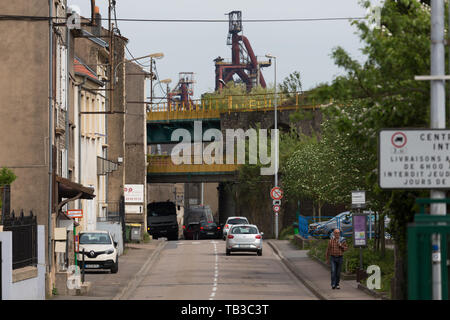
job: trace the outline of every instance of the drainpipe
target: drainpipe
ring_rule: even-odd
[[[81,184],[81,132],[81,91],[86,82],[86,76],[84,76],[82,82],[75,84],[78,88],[78,183]],[[79,203],[79,209],[81,209],[81,198],[78,203]]]
[[[70,29],[66,28],[67,31],[66,36],[66,50],[67,48],[66,57],[66,99],[66,103],[65,132],[65,141],[66,157],[65,162],[66,160],[66,177],[69,178],[69,137],[70,139],[69,130],[69,123],[70,111],[69,106],[70,108],[69,97],[69,78],[70,80],[69,74],[70,76],[69,64],[70,58],[69,60],[70,54]]]
[[[53,142],[53,105],[52,101],[53,97],[53,19],[53,0],[48,0],[49,10],[49,76],[49,107],[49,141],[48,145],[49,165],[49,176],[48,199],[48,266],[48,272],[50,272],[52,264],[52,207],[53,197],[52,193],[53,189],[53,152],[52,148]]]

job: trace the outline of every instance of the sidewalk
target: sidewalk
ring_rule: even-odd
[[[341,280],[340,285],[341,289],[331,289],[331,279],[330,270],[307,256],[307,250],[299,250],[287,240],[271,240],[266,241],[280,257],[282,261],[300,280],[307,287],[320,299],[325,300],[376,300],[378,299],[368,294],[357,288],[357,284],[355,280]]]
[[[137,244],[131,243],[126,243],[123,255],[119,257],[119,270],[117,274],[112,274],[106,270],[90,271],[85,274],[85,281],[90,282],[90,289],[86,295],[75,296],[65,295],[55,295],[50,300],[116,300],[124,298],[133,288],[155,260],[164,246],[166,242],[162,240],[153,240],[148,243],[141,243]]]

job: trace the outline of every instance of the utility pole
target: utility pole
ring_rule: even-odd
[[[444,32],[445,25],[444,21],[445,17],[445,5],[444,0],[431,0],[431,76],[439,76],[444,78],[445,74],[445,61]],[[445,79],[431,80],[430,113],[431,129],[442,129],[446,127],[445,102]],[[440,261],[432,261],[432,292],[433,300],[442,300],[442,294],[441,265]],[[446,203],[431,203],[430,210],[431,215],[446,215]],[[440,235],[432,235],[432,251],[434,256],[440,256]],[[443,199],[446,195],[446,191],[434,190],[430,190],[430,199]]]

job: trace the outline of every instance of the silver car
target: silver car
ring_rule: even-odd
[[[241,224],[237,225],[233,225],[230,229],[226,238],[226,255],[230,255],[233,251],[250,252],[256,252],[258,256],[262,256],[263,238],[263,233],[258,230],[257,226],[248,224]]]
[[[223,231],[223,239],[225,242],[226,238],[226,237],[230,229],[233,225],[242,224],[249,224],[248,220],[246,217],[238,216],[234,216],[232,217],[228,217],[224,226]]]

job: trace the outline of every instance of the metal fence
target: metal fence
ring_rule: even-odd
[[[328,238],[333,230],[337,228],[337,229],[341,230],[341,235],[345,237],[351,237],[353,229],[351,216],[349,220],[343,218],[338,216],[323,216],[319,218],[317,217],[311,217],[303,216],[299,215],[299,233],[303,238],[307,239],[311,237],[320,238]],[[368,235],[369,239],[376,237],[375,223],[375,219],[374,214],[368,214],[368,220],[367,227]],[[385,237],[388,238],[391,236],[385,232]],[[385,227],[387,224],[385,220]]]
[[[122,237],[125,244],[126,237],[125,214],[125,203],[123,195],[119,201],[99,202],[98,206],[99,206],[98,212],[100,212],[99,216],[97,217],[97,221],[102,222],[113,222],[121,224],[122,228]]]
[[[29,216],[24,216],[23,210],[17,218],[14,211],[9,215],[5,215],[2,220],[3,226],[3,231],[12,231],[13,257],[13,269],[21,268],[32,265],[37,265],[37,220],[35,215],[31,211]]]

